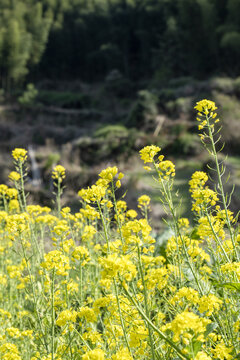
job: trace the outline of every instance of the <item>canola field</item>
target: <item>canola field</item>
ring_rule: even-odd
[[[55,209],[28,204],[24,186],[27,175],[27,150],[17,148],[12,152],[15,169],[9,176],[13,186],[0,185],[1,204],[0,223],[0,360],[181,360],[229,360],[240,359],[239,325],[240,265],[240,236],[238,228],[238,217],[229,210],[231,194],[225,194],[222,178],[225,168],[218,158],[218,143],[221,129],[215,102],[203,99],[196,106],[200,137],[203,145],[213,158],[218,182],[210,186],[207,173],[196,171],[189,180],[189,185],[195,222],[190,224],[189,219],[178,217],[179,210],[173,203],[173,190],[175,167],[171,161],[165,160],[160,148],[153,145],[144,148],[139,152],[146,171],[155,171],[155,180],[159,190],[159,200],[168,215],[168,225],[174,234],[166,244],[166,257],[158,253],[152,233],[150,215],[151,199],[143,194],[138,200],[138,212],[129,208],[124,200],[117,197],[123,175],[116,167],[109,167],[101,172],[96,183],[90,187],[79,191],[79,212],[72,214],[70,208],[61,206],[61,198],[64,188],[65,168],[59,164],[55,167],[52,175],[55,187]]]

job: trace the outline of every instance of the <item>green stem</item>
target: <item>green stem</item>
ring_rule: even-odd
[[[189,259],[189,255],[187,251],[185,243],[182,237],[181,231],[180,231],[177,218],[173,204],[172,195],[171,191],[167,191],[163,180],[161,175],[160,175],[157,167],[155,163],[154,164],[155,168],[157,172],[159,175],[160,182],[162,186],[164,195],[170,210],[170,212],[172,216],[174,225],[173,229],[175,234],[178,253],[178,260],[180,271],[179,269],[180,283],[180,287],[181,285],[181,260],[180,262],[181,257],[179,251],[178,243],[177,239],[178,237],[180,238],[186,259],[188,265],[194,278],[200,293],[201,294],[203,294],[202,288],[199,282],[192,265],[190,260]],[[167,189],[170,190],[172,189]]]
[[[114,288],[116,296],[118,309],[121,325],[123,331],[124,337],[125,342],[132,357],[132,353],[130,345],[128,340],[125,326],[123,318],[121,309],[120,304],[119,298],[117,285],[116,280],[114,277]]]
[[[120,319],[121,325],[123,332],[125,341],[127,346],[130,353],[131,354],[132,354],[131,350],[127,337],[124,321],[122,315],[119,298],[117,286],[115,277],[114,280],[114,288],[117,301],[118,308]],[[104,230],[104,234],[105,238],[107,244],[108,254],[110,254],[110,246],[109,241],[106,224],[104,218],[101,208],[100,204],[98,201],[97,203],[100,215]]]
[[[30,281],[32,289],[34,304],[34,308],[36,312],[37,316],[37,319],[39,324],[40,330],[43,336],[44,342],[45,347],[48,353],[48,345],[46,341],[43,329],[42,323],[38,310],[37,298],[36,296],[35,287],[33,281],[33,279],[31,271],[29,264],[29,262],[27,258],[26,253],[24,246],[21,240],[21,243],[23,251],[25,261],[26,261],[28,273],[30,278]]]
[[[3,197],[4,211],[7,212],[8,212],[8,208],[6,198],[4,194],[3,193]]]
[[[71,360],[72,358],[72,351],[71,344],[75,337],[75,336],[74,334],[71,338],[70,334],[70,332],[68,338],[69,338],[69,342],[67,346],[64,350],[64,352],[60,355],[63,357],[65,355],[69,348],[70,348],[71,354]]]
[[[138,252],[139,266],[142,283],[143,287],[144,297],[144,301],[146,312],[147,317],[149,318],[149,314],[148,303],[146,287],[145,281],[144,279],[143,268],[142,264],[140,251],[139,244],[138,245]],[[155,356],[154,347],[153,341],[152,330],[148,322],[147,324],[149,333],[149,337],[151,349],[152,359],[155,360]]]
[[[237,254],[235,239],[234,240],[234,235],[229,217],[224,190],[222,180],[218,158],[215,144],[213,136],[212,129],[210,123],[211,116],[206,115],[207,126],[208,128],[210,141],[211,141],[212,150],[212,154],[214,158],[216,166],[216,168],[218,179],[218,183],[220,190],[223,205],[226,217],[227,227],[228,227],[232,243],[237,260],[239,261],[238,252]]]
[[[92,350],[88,343],[87,343],[79,332],[74,328],[74,330],[80,338],[84,344],[88,349],[90,352]]]
[[[60,218],[61,206],[61,187],[60,180],[58,177],[57,188],[57,197],[56,202],[57,200],[57,206],[58,218]]]
[[[115,195],[114,186],[113,180],[112,182],[112,198],[113,196],[114,207],[117,219],[116,218],[117,222],[118,228],[122,245],[124,244],[124,238],[123,240],[122,230],[121,223],[119,219],[119,215],[117,207],[117,203]]]
[[[107,229],[103,215],[101,207],[99,202],[97,202],[97,204],[99,211],[101,219],[103,226],[104,231],[104,235],[107,245],[108,254],[110,254],[110,249],[109,240],[108,236]]]
[[[222,245],[221,241],[219,240],[217,235],[213,227],[211,220],[207,211],[205,212],[210,226],[213,234],[217,243],[220,247],[225,257],[227,262],[230,262],[230,259],[229,259],[227,254],[225,250]]]
[[[51,352],[52,350],[51,355],[52,360],[54,360],[54,346],[55,328],[55,317],[54,300],[54,294],[55,276],[55,269],[53,269],[52,276],[51,293]]]
[[[26,198],[24,186],[24,179],[23,168],[22,163],[19,163],[20,180],[21,185],[22,201],[23,211],[26,211]]]
[[[80,303],[82,307],[83,296],[82,287],[82,265],[80,262]]]
[[[139,306],[135,299],[134,298],[124,286],[122,286],[129,299],[134,305],[140,314],[151,327],[157,332],[161,339],[162,339],[168,343],[178,354],[182,359],[185,359],[190,360],[190,358],[185,354],[181,351],[177,345],[162,333],[162,331],[158,329],[144,312]]]

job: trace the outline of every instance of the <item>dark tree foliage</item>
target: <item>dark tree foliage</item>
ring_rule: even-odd
[[[1,87],[8,89],[10,88],[12,83],[16,83],[25,77],[31,67],[38,64],[44,52],[52,21],[52,13],[49,7],[44,10],[44,5],[42,1],[28,0],[0,0],[0,75]]]
[[[216,73],[238,76],[240,71],[240,0],[235,0],[0,0],[0,72],[1,86],[5,87],[25,79],[27,74],[31,80],[46,78],[69,79],[80,78],[87,81],[101,80],[111,71],[115,69],[133,80],[146,79],[153,77],[161,82],[170,78],[189,75],[201,78]]]

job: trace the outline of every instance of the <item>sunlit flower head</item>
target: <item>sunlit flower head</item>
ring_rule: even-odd
[[[61,165],[57,165],[53,170],[52,174],[52,178],[58,180],[62,181],[65,177],[66,172],[65,168]]]
[[[215,104],[215,102],[208,100],[204,99],[204,100],[199,101],[194,108],[198,111],[198,115],[197,120],[199,122],[198,129],[201,130],[207,127],[210,127],[213,131],[214,129],[214,123],[215,125],[219,121],[218,117],[216,120],[217,114],[215,111],[217,108]],[[204,135],[202,133],[200,136],[202,140],[204,139]]]
[[[138,207],[143,208],[148,207],[150,203],[150,199],[151,200],[149,196],[147,195],[143,195],[139,197],[138,200]]]
[[[18,161],[22,163],[26,161],[27,157],[27,150],[20,148],[16,148],[12,151],[12,155],[14,159],[14,160]]]
[[[14,182],[15,181],[19,181],[20,177],[21,177],[19,173],[15,171],[12,171],[9,175],[8,177],[10,178],[8,179]]]
[[[143,159],[144,163],[152,163],[154,160],[154,158],[158,153],[161,150],[160,147],[153,145],[149,146],[144,147],[140,152],[139,151],[142,161]]]
[[[211,112],[215,111],[217,108],[215,104],[215,102],[205,99],[202,100],[196,103],[196,106],[194,108],[201,113],[208,114]]]

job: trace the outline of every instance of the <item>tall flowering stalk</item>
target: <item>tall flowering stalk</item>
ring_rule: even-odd
[[[61,207],[61,196],[63,192],[62,182],[66,175],[66,173],[65,169],[62,165],[58,165],[53,169],[52,176],[53,181],[54,179],[54,184],[57,189],[56,197],[57,211],[58,217],[60,217]]]
[[[224,191],[222,177],[225,172],[224,166],[221,167],[220,162],[218,158],[218,152],[216,146],[220,139],[220,135],[216,140],[216,135],[220,132],[215,130],[215,125],[220,121],[216,112],[217,108],[214,102],[204,99],[206,100],[199,101],[195,107],[198,112],[198,116],[197,119],[199,123],[199,128],[202,132],[200,135],[202,142],[214,159],[216,168],[215,167],[216,174],[217,172],[218,185],[216,189],[218,193],[221,198],[222,203],[225,213],[226,218],[226,222],[229,232],[234,250],[235,256],[238,261],[239,259],[239,255],[236,246],[235,238],[233,229],[232,224],[232,220],[230,217],[227,202],[227,197]],[[211,145],[208,147],[208,139]]]
[[[12,151],[12,155],[14,160],[14,164],[16,168],[17,172],[12,173],[11,177],[18,185],[18,181],[20,182],[18,187],[17,188],[19,192],[19,198],[22,209],[22,211],[26,210],[26,198],[24,184],[24,180],[26,176],[24,165],[27,159],[27,150],[21,148],[17,148]]]

